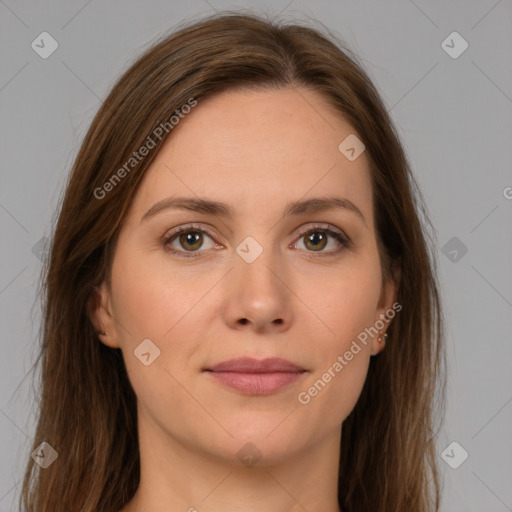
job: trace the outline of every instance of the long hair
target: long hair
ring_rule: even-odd
[[[56,461],[44,470],[29,457],[19,504],[29,512],[117,512],[133,497],[140,479],[136,397],[130,383],[120,349],[111,349],[99,341],[86,309],[92,291],[109,278],[113,252],[120,226],[146,171],[172,130],[163,130],[149,154],[131,167],[104,194],[101,189],[147,140],[148,136],[185,105],[229,89],[265,90],[306,87],[321,94],[331,108],[349,122],[363,142],[370,163],[376,231],[384,277],[389,278],[393,266],[400,266],[401,276],[397,299],[403,308],[390,324],[385,351],[371,359],[367,378],[357,404],[342,425],[338,498],[342,512],[431,512],[439,509],[441,481],[436,455],[436,411],[444,412],[444,331],[431,227],[426,208],[395,128],[378,93],[356,55],[331,32],[287,22],[266,19],[250,13],[226,11],[189,24],[157,41],[125,71],[97,112],[79,150],[69,176],[41,281],[43,315],[40,349],[36,363],[41,365],[36,430],[32,450],[45,441],[59,453]]]

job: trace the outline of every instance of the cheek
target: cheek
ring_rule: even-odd
[[[365,330],[373,325],[381,287],[380,282],[381,276],[377,258],[363,259],[357,264],[344,267],[336,280],[326,279],[322,289],[308,305],[322,320],[321,328],[325,334],[316,338],[320,342],[315,345],[316,368],[314,373],[300,391],[302,392],[300,403],[307,408],[313,418],[321,417],[327,426],[335,427],[341,423],[350,413],[357,402],[366,379],[370,357],[370,336],[365,337]]]
[[[374,294],[348,295],[336,302],[336,306],[325,319],[335,333],[323,336],[316,348],[316,358],[318,362],[313,373],[300,391],[303,394],[297,397],[300,404],[307,409],[309,418],[321,419],[323,429],[337,428],[351,412],[358,400],[366,379],[371,355],[370,342],[372,338],[358,338],[373,322],[375,309],[371,307]]]
[[[213,311],[212,297],[216,294],[206,294],[219,281],[219,277],[211,273],[198,272],[196,276],[190,270],[181,272],[166,264],[166,260],[160,256],[153,258],[140,252],[134,251],[128,255],[126,250],[114,262],[112,270],[113,309],[117,324],[121,326],[118,331],[127,369],[134,380],[134,387],[140,385],[142,390],[146,377],[151,383],[158,369],[159,377],[173,385],[172,378],[168,373],[163,373],[165,368],[181,381],[191,362],[196,366],[200,363],[194,359],[194,355],[204,343],[207,333],[206,314]],[[132,353],[145,339],[150,339],[161,353],[150,366],[145,367]]]
[[[304,297],[308,297],[305,301],[313,314],[320,320],[319,324],[324,332],[323,360],[327,356],[331,357],[348,349],[352,340],[356,339],[358,335],[373,324],[381,290],[381,277],[378,259],[374,258],[361,258],[359,262],[354,256],[349,263],[341,266],[335,279],[332,272],[326,274],[324,279],[320,276],[314,277],[316,293],[311,293],[312,280],[303,281],[303,288],[298,292]],[[305,294],[309,287],[309,295]],[[319,281],[323,285],[318,287]]]
[[[134,390],[146,412],[152,415],[156,421],[160,421],[158,411],[172,406],[185,411],[191,407],[191,400],[180,384],[185,381],[184,375],[187,369],[187,363],[199,346],[201,325],[197,317],[204,307],[202,297],[214,283],[212,279],[204,276],[196,279],[164,267],[159,259],[149,257],[135,252],[120,254],[112,266],[113,313],[119,326],[118,333],[127,371]],[[157,358],[147,367],[134,354],[134,350],[146,339],[150,339],[160,352]]]
[[[160,257],[156,258],[134,252],[129,256],[120,255],[114,262],[112,270],[113,306],[118,322],[122,324],[133,340],[148,338],[160,339],[167,338],[173,330],[179,329],[180,322],[186,321],[186,315],[195,307],[210,285],[208,275],[195,278],[190,274],[182,274],[174,267],[171,273],[170,266],[161,265],[165,260]]]
[[[322,418],[326,425],[337,426],[343,422],[355,407],[361,393],[367,375],[369,359],[369,351],[362,347],[360,352],[354,355],[352,359],[348,361],[342,357],[345,363],[338,362],[339,366],[331,363],[324,373],[320,375],[313,385],[309,390],[311,401],[310,405],[317,408],[315,416]]]

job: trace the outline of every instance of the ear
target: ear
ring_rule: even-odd
[[[379,353],[385,348],[384,335],[388,329],[394,315],[390,316],[389,311],[398,311],[403,308],[395,302],[396,300],[401,279],[401,266],[399,260],[393,262],[389,277],[383,281],[381,292],[374,320],[374,324],[377,328],[381,327],[378,334],[372,338],[371,349],[371,354],[375,355]],[[382,343],[377,339],[381,336]]]
[[[88,315],[96,331],[101,342],[112,348],[120,348],[118,338],[116,327],[116,323],[111,313],[110,300],[110,293],[106,284],[104,282],[99,288],[95,288],[89,297],[87,304]]]

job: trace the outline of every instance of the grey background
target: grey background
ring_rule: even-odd
[[[512,512],[512,335],[512,188],[512,84],[512,1],[373,1],[293,0],[233,3],[220,0],[190,0],[185,4],[167,1],[28,1],[0,0],[0,105],[2,120],[0,144],[1,177],[0,202],[0,309],[1,313],[0,402],[0,512],[14,511],[34,429],[32,374],[26,377],[35,359],[35,337],[41,320],[38,306],[34,304],[41,263],[37,253],[51,229],[51,220],[69,169],[92,117],[115,80],[142,49],[186,18],[197,18],[220,9],[245,7],[298,20],[318,19],[345,40],[359,54],[390,110],[423,191],[437,235],[442,293],[446,308],[449,369],[446,423],[438,436],[440,461],[445,480],[442,510],[448,512]],[[48,31],[60,46],[48,59],[42,59],[30,46],[42,31]],[[469,453],[467,460],[455,470],[445,463],[440,453],[455,440]],[[440,43],[455,30],[470,44],[467,50],[455,60],[446,53]],[[460,449],[456,447],[451,459],[460,457]],[[462,259],[461,243],[468,248]]]

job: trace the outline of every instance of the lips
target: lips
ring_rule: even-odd
[[[301,378],[308,371],[284,359],[278,358],[269,358],[261,360],[249,358],[238,358],[222,362],[204,370],[214,379],[218,382],[226,386],[248,395],[266,395],[276,392]]]

